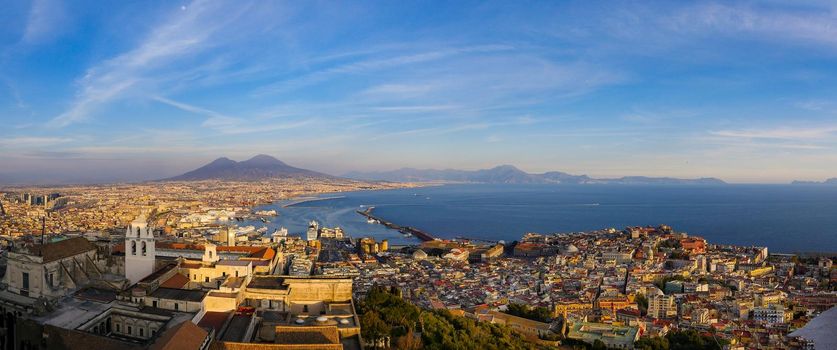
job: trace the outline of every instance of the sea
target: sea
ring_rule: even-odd
[[[398,225],[415,227],[439,238],[462,238],[508,242],[520,239],[526,233],[568,233],[611,228],[667,224],[678,231],[706,238],[711,243],[730,244],[746,246],[767,246],[771,252],[793,253],[804,252],[837,253],[837,186],[791,185],[511,185],[456,184],[392,190],[350,192],[320,195],[314,200],[280,201],[257,209],[275,209],[280,214],[266,223],[255,220],[245,223],[269,228],[268,235],[276,228],[287,227],[292,235],[303,235],[310,221],[314,220],[327,227],[339,226],[352,237],[372,237],[389,240],[391,244],[414,244],[419,240],[370,222],[356,212],[374,206],[373,214]]]

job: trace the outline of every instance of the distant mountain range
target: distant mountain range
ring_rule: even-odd
[[[309,170],[293,167],[271,156],[260,154],[248,160],[237,162],[224,157],[216,159],[210,163],[199,168],[181,175],[161,180],[162,181],[190,181],[213,180],[242,181],[255,181],[273,178],[335,178],[333,176]]]
[[[608,179],[600,179],[592,178],[586,175],[574,175],[561,172],[548,172],[540,174],[530,174],[510,165],[502,165],[490,169],[476,170],[472,171],[449,169],[442,170],[405,168],[391,171],[377,172],[349,172],[342,176],[353,179],[400,182],[447,182],[470,183],[505,184],[708,184],[727,184],[723,181],[716,178],[681,179],[666,177],[654,177],[632,176]]]
[[[821,182],[815,181],[793,181],[792,184],[801,185],[837,185],[837,178],[831,178]]]

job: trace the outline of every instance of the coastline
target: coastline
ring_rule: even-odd
[[[289,203],[282,204],[281,207],[285,208],[305,203],[312,202],[329,200],[346,198],[346,195],[341,196],[323,197],[313,197],[309,196],[292,198]],[[340,193],[339,191],[335,193]]]
[[[367,225],[366,220],[355,213],[359,205],[377,206],[375,216],[403,227],[418,227],[438,238],[449,239],[464,237],[492,241],[515,241],[527,232],[550,233],[591,231],[607,227],[623,228],[627,226],[669,224],[692,235],[700,236],[715,244],[742,246],[766,246],[774,253],[797,254],[803,256],[834,255],[834,239],[828,235],[831,219],[806,220],[815,223],[808,227],[788,227],[774,225],[783,218],[804,218],[808,210],[798,209],[796,202],[761,200],[781,197],[791,192],[790,185],[776,186],[733,186],[739,190],[730,198],[743,198],[743,201],[719,204],[720,193],[685,186],[669,187],[656,198],[646,198],[642,187],[626,186],[572,186],[522,185],[518,186],[468,185],[416,186],[417,196],[411,188],[370,189],[299,196],[272,203],[272,207],[292,209],[294,205],[314,201],[343,198],[336,203],[297,207],[292,217],[285,217],[281,222],[290,222],[299,229],[312,219],[350,229],[354,237],[390,235]],[[797,198],[807,203],[824,196],[816,191],[816,198],[806,194]],[[765,213],[741,222],[741,216],[755,211]],[[579,204],[585,202],[601,204],[596,206]],[[705,217],[717,218],[709,221],[700,219]],[[386,230],[398,236],[398,230]],[[730,196],[729,192],[724,190],[723,196]],[[827,196],[828,203],[835,202]],[[813,245],[806,242],[821,242]]]

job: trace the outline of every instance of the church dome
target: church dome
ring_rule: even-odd
[[[572,244],[569,244],[563,248],[563,253],[566,254],[574,254],[579,252],[579,250],[576,246]]]

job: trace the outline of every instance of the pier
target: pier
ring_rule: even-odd
[[[396,230],[400,232],[405,234],[409,234],[418,238],[423,241],[432,241],[436,239],[433,236],[425,232],[415,228],[406,226],[400,226],[373,215],[372,212],[373,208],[370,207],[365,210],[357,210],[356,212],[361,215],[362,215],[368,219],[374,220],[386,227],[390,229]]]

